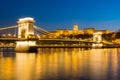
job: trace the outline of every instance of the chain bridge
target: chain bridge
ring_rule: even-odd
[[[0,47],[15,47],[16,49],[16,51],[27,51],[31,50],[32,51],[34,49],[41,47],[88,47],[88,48],[92,47],[92,44],[95,43],[97,42],[95,41],[97,40],[93,39],[93,41],[84,40],[68,39],[41,39],[41,36],[45,35],[56,36],[52,34],[48,31],[39,27],[34,25],[35,21],[33,18],[29,17],[26,18],[22,18],[18,20],[17,25],[8,27],[0,28]],[[100,37],[100,43],[101,41],[101,36],[100,34],[98,40]],[[95,36],[97,35],[95,35],[94,38],[96,38]]]

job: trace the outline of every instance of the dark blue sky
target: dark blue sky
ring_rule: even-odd
[[[9,26],[16,25],[19,18],[28,17],[33,17],[36,21],[36,25],[41,27],[47,30],[51,30],[62,29],[72,29],[72,27],[74,24],[78,24],[79,25],[79,29],[88,28],[86,27],[91,27],[99,29],[109,29],[114,31],[115,30],[120,29],[120,0],[1,0],[0,3],[0,27],[4,27]]]

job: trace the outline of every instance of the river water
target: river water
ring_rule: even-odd
[[[44,49],[39,48],[37,53],[17,53],[13,50],[15,49],[9,48],[11,49],[0,49],[0,80],[120,80],[120,48],[99,49],[95,49],[73,48],[42,48]]]

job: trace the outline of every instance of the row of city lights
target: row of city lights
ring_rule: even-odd
[[[8,33],[10,34],[2,34],[1,37],[17,37],[16,34],[12,34]],[[37,38],[41,38],[41,36],[37,34],[36,36]]]
[[[2,37],[16,37],[16,34],[13,34],[13,35],[9,33],[10,34],[2,34]]]
[[[16,36],[18,35],[9,33],[7,34],[1,34],[0,36],[5,38],[10,37],[18,37]],[[45,38],[45,35],[42,35],[36,34],[36,37],[40,39],[41,38]],[[49,36],[49,38],[52,38],[54,36]],[[54,37],[56,37],[55,35]]]

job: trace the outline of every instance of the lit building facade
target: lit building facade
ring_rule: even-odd
[[[88,34],[92,35],[97,32],[100,32],[102,34],[107,34],[111,32],[110,30],[97,30],[94,28],[85,28],[81,30],[80,31],[78,25],[74,24],[76,25],[73,25],[73,30],[63,29],[59,29],[51,33],[57,36],[63,35],[67,36],[68,35],[73,35],[84,34]]]

